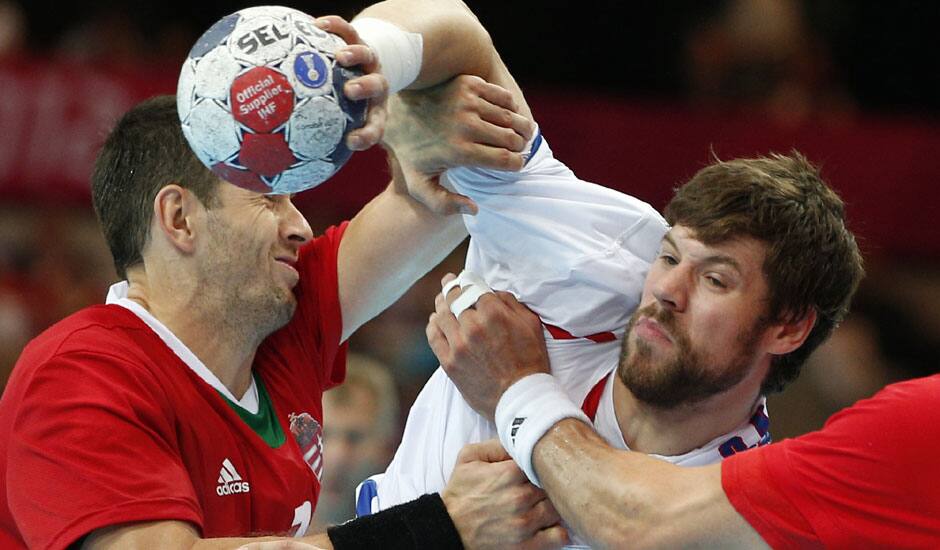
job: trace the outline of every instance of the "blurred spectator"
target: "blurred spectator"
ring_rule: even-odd
[[[940,352],[940,323],[927,322],[940,307],[940,269],[922,267],[916,271],[901,262],[887,265],[870,266],[868,279],[862,284],[847,318],[807,361],[802,376],[784,392],[770,397],[771,431],[776,440],[799,435],[820,428],[828,417],[862,399],[869,397],[888,384],[910,378],[928,376],[937,372],[936,358]],[[920,316],[927,310],[933,311],[930,315]],[[911,271],[918,274],[912,278]]]
[[[29,307],[15,287],[6,285],[6,281],[0,281],[0,393],[1,393],[20,352],[30,338],[34,335],[32,327]]]
[[[110,257],[92,212],[88,210],[47,207],[42,209],[25,206],[0,207],[0,387],[4,386],[11,369],[26,342],[50,325],[85,306],[103,302],[109,284],[116,279]]]
[[[757,112],[787,126],[800,124],[812,116],[843,117],[850,115],[854,109],[852,101],[835,78],[831,55],[826,45],[811,29],[806,20],[802,3],[797,0],[728,0],[716,14],[694,26],[686,40],[687,76],[692,100],[703,105]]]
[[[324,425],[324,465],[321,492],[313,520],[316,525],[323,526],[342,523],[355,516],[355,487],[366,477],[383,471],[390,461],[401,436],[400,409],[397,386],[386,365],[361,354],[351,352],[348,357],[346,382],[325,393],[323,399]]]
[[[854,312],[849,315],[841,326],[834,331],[833,335],[812,354],[804,366],[801,376],[782,393],[770,396],[768,404],[771,420],[771,432],[775,441],[800,435],[820,428],[831,415],[861,399],[871,396],[892,380],[889,362],[879,344],[876,322],[862,313]]]
[[[147,44],[141,30],[135,22],[129,11],[130,7],[122,8],[110,6],[107,8],[94,11],[68,28],[63,34],[58,44],[58,55],[72,62],[104,63],[122,65],[133,65],[146,58]]]
[[[26,33],[26,20],[22,9],[18,3],[13,0],[0,0],[0,58],[10,55],[21,53],[25,43]]]

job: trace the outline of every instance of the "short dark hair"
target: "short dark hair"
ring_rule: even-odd
[[[177,112],[175,96],[163,95],[141,102],[126,113],[117,123],[109,135],[97,156],[92,177],[92,196],[95,211],[111,253],[118,276],[126,278],[126,269],[143,261],[142,252],[148,241],[153,212],[153,202],[159,190],[169,184],[174,183],[192,191],[203,204],[210,207],[215,199],[218,180],[194,155],[183,135]]]
[[[764,394],[780,391],[798,375],[805,360],[831,333],[847,314],[852,297],[864,273],[862,258],[853,235],[846,227],[844,205],[838,195],[823,181],[817,168],[797,151],[788,155],[772,154],[768,157],[718,161],[700,171],[687,183],[679,187],[664,212],[669,224],[686,226],[705,244],[715,244],[742,236],[749,236],[765,243],[768,249],[762,269],[769,286],[767,321],[796,321],[813,309],[817,315],[816,323],[802,346],[789,354],[773,357],[771,368],[761,388]]]

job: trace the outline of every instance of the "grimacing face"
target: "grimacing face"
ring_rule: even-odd
[[[664,409],[695,403],[734,387],[752,370],[761,354],[760,343],[768,325],[764,317],[767,307],[768,287],[762,268],[767,247],[749,236],[710,246],[697,240],[691,230],[678,224],[664,237],[661,251],[648,273],[640,306],[631,318],[623,341],[618,375],[634,396],[647,404]]]
[[[299,281],[299,274],[296,268],[300,247],[312,238],[312,232],[304,217],[294,206],[289,195],[264,195],[223,183],[219,187],[219,204],[207,211],[206,224],[208,236],[198,275],[208,299],[221,301],[229,315],[227,321],[237,324],[249,336],[265,337],[285,325],[293,315],[296,305],[293,289]]]

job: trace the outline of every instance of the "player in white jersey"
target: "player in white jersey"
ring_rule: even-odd
[[[536,133],[526,165],[520,173],[463,168],[449,170],[445,176],[456,191],[476,201],[480,213],[465,218],[471,238],[465,269],[482,277],[491,289],[509,291],[541,317],[553,374],[575,403],[581,403],[601,435],[614,447],[628,450],[614,413],[612,384],[626,324],[638,305],[648,267],[656,257],[668,225],[654,208],[639,199],[577,178],[572,171],[554,157],[546,141]],[[496,437],[495,425],[472,410],[442,369],[437,369],[411,407],[400,447],[385,473],[372,477],[359,488],[357,511],[361,516],[444,489],[463,445]],[[733,452],[770,441],[763,398],[735,431],[716,438],[701,447],[673,456],[661,456],[664,460],[688,466],[712,463]]]
[[[743,186],[729,204],[752,204],[731,221],[745,223],[765,207],[773,233],[748,233],[739,241],[711,231],[706,211],[702,224],[672,228],[648,205],[632,197],[580,180],[552,155],[547,143],[536,134],[526,166],[518,174],[457,168],[445,173],[444,182],[476,203],[480,214],[465,219],[472,238],[466,266],[493,289],[508,291],[536,313],[543,323],[552,372],[567,398],[579,405],[611,446],[632,448],[683,466],[709,464],[738,451],[769,441],[764,394],[780,388],[799,371],[801,347],[810,333],[827,334],[838,317],[826,308],[798,301],[785,302],[806,286],[783,261],[784,280],[764,273],[763,258],[773,259],[767,245],[790,233],[799,234],[797,241],[781,239],[785,256],[817,243],[792,226],[792,215],[777,224],[778,210],[802,210],[805,198],[827,193],[808,164],[800,155],[717,164],[702,172],[716,175],[719,193],[725,177],[742,174],[761,185]],[[387,471],[362,484],[356,501],[360,516],[444,488],[461,446],[497,435],[494,425],[474,412],[443,372],[437,371],[419,396],[409,415],[402,444]],[[442,44],[426,21],[439,17],[451,21],[445,51],[460,66],[480,69],[480,75],[514,92],[523,113],[530,114],[521,92],[486,38],[469,46],[460,40],[483,29],[475,19],[454,16],[466,9],[460,5],[389,0],[367,15],[387,18],[409,29],[409,14],[422,13],[425,44]],[[446,127],[447,109],[434,109],[407,97],[390,107],[389,143],[404,170],[409,163],[426,166],[434,148],[447,147],[448,139],[409,135],[427,127]],[[441,341],[440,303],[428,330],[434,352],[448,349]],[[643,293],[644,305],[638,329],[625,338],[626,329]],[[621,360],[621,350],[635,349],[630,361]],[[655,259],[657,278],[645,277]],[[634,337],[639,330],[648,333],[638,345]],[[691,293],[689,298],[670,295],[673,290]],[[462,56],[482,55],[478,62],[468,62]],[[817,328],[817,312],[828,315]],[[501,437],[508,450],[516,445]],[[683,311],[687,300],[695,311]],[[665,345],[670,353],[656,356]]]

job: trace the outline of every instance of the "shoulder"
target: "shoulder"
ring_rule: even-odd
[[[24,348],[23,357],[32,356],[47,357],[76,350],[87,351],[117,351],[124,347],[116,345],[117,341],[132,337],[135,333],[149,331],[145,324],[131,312],[117,305],[97,305],[80,310],[51,326],[35,338]]]
[[[349,224],[348,220],[343,222],[329,227],[322,233],[313,238],[301,248],[301,255],[311,256],[321,256],[326,253],[337,248],[342,239]]]
[[[940,410],[935,405],[940,386],[940,375],[891,384],[870,398],[862,400],[832,416],[820,430],[743,454],[748,455],[764,454],[771,469],[779,469],[785,465],[792,471],[801,471],[805,477],[816,478],[825,472],[828,477],[853,477],[859,479],[879,471],[879,476],[904,475],[905,465],[915,464],[927,455],[932,457],[936,439],[940,434]]]
[[[335,278],[340,245],[349,224],[348,220],[337,225],[328,227],[324,232],[305,244],[300,250],[298,268],[302,273],[321,274],[330,278]],[[306,283],[316,282],[302,279],[298,289],[303,289]]]
[[[81,310],[57,323],[39,335],[26,346],[15,366],[8,387],[28,386],[42,379],[47,384],[54,384],[57,380],[64,385],[84,383],[93,380],[118,380],[129,377],[138,377],[144,373],[149,380],[156,377],[149,365],[154,364],[153,352],[158,349],[161,343],[157,336],[133,313],[117,305],[98,305]]]
[[[934,375],[900,382],[887,386],[871,399],[882,401],[880,402],[897,401],[912,406],[921,406],[926,405],[935,400],[940,390],[940,374]]]
[[[848,428],[854,433],[869,433],[880,438],[904,437],[911,430],[916,430],[923,435],[930,432],[940,435],[940,408],[935,406],[937,397],[940,393],[940,374],[914,379],[889,385],[869,399],[861,400],[854,405],[832,416],[826,424],[824,430],[840,431]]]

